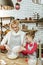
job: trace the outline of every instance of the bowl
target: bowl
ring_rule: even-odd
[[[15,46],[15,47],[8,51],[7,56],[7,58],[12,59],[16,59],[19,55],[18,51],[20,47],[21,46]]]
[[[7,58],[12,59],[16,59],[18,56],[18,54],[16,53],[10,52],[12,53],[7,53]]]

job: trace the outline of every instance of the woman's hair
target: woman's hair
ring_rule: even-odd
[[[27,37],[27,35],[33,38],[31,39],[34,39],[35,35],[35,31],[30,31],[32,32],[27,32],[26,35]]]
[[[19,21],[14,19],[13,19],[11,23],[12,24],[19,24]]]
[[[13,25],[16,24],[14,25],[19,25],[19,21],[14,19],[13,19],[10,24],[10,28],[12,28],[12,24]]]

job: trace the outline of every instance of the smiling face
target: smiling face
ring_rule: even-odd
[[[11,28],[16,32],[20,31],[19,30],[19,22],[16,20],[14,20],[11,25]]]
[[[17,24],[13,24],[12,27],[12,29],[16,32],[18,32],[19,28]]]
[[[27,32],[25,36],[26,42],[32,42],[34,38],[35,34],[35,32],[28,32],[28,34]]]
[[[32,42],[33,39],[32,36],[30,36],[26,35],[26,42],[28,42],[28,43]]]

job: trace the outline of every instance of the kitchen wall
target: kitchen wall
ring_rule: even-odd
[[[0,16],[4,16],[2,15],[7,16],[14,16],[16,18],[22,18],[29,17],[27,18],[32,17],[33,17],[33,13],[38,12],[41,18],[42,16],[43,18],[43,6],[41,5],[35,4],[31,1],[33,0],[22,0],[20,3],[21,7],[20,10],[13,9],[12,11],[10,10],[11,11],[7,10],[9,11],[5,10],[7,11],[3,10],[4,11],[0,10],[0,13],[1,11]],[[18,1],[16,0],[12,0],[14,4],[15,7],[15,3]]]

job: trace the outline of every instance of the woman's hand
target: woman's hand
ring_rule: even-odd
[[[5,50],[5,46],[4,45],[0,45],[0,49],[3,50]]]
[[[10,48],[8,45],[7,45],[5,45],[6,50],[8,50],[9,52]]]
[[[2,50],[6,50],[4,49],[9,50],[10,50],[10,47],[8,45],[4,44],[5,45],[0,45],[0,49]]]

